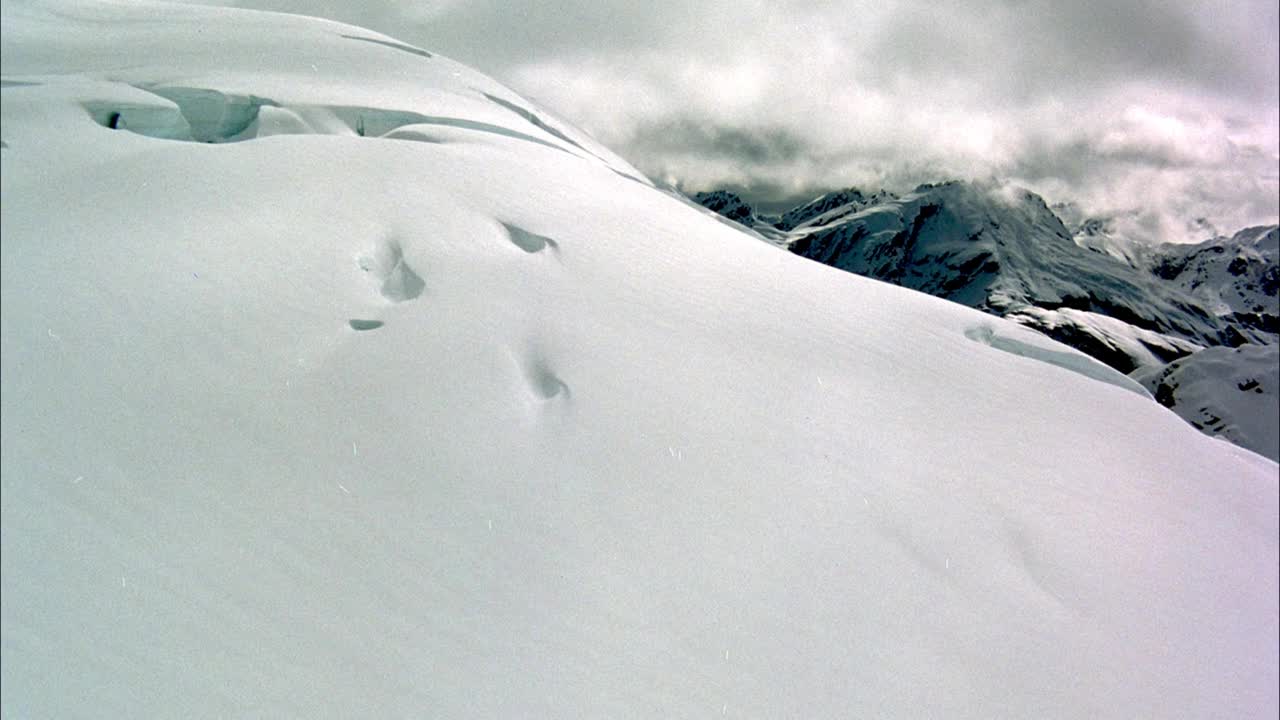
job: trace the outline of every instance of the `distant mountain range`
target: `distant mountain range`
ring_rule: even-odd
[[[762,215],[735,193],[722,190],[695,194],[692,200],[791,252],[850,272],[928,293],[1014,320],[1084,352],[1146,384],[1156,399],[1207,433],[1219,435],[1277,460],[1280,455],[1276,416],[1280,374],[1280,227],[1254,227],[1194,244],[1143,245],[1116,234],[1106,219],[1087,218],[1069,227],[1041,197],[1029,191],[995,183],[953,181],[922,185],[905,194],[851,188],[822,195],[777,216]],[[1196,377],[1194,393],[1184,383]]]

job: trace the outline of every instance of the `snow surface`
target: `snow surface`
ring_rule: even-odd
[[[0,484],[0,703],[6,717],[1274,717],[1277,712],[1277,464],[1199,434],[1103,365],[1006,320],[810,262],[752,239],[657,190],[608,150],[497,84],[440,56],[352,26],[263,13],[154,4],[4,3],[2,149],[0,153]]]

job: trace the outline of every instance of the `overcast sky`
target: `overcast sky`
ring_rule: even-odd
[[[1277,220],[1280,188],[1278,0],[965,0],[961,2],[832,0],[546,0],[439,0],[413,3],[388,0],[231,0],[230,4],[316,15],[369,27],[476,67],[591,133],[652,177],[692,190],[730,185],[758,198],[797,198],[840,187],[908,189],[918,183],[955,177],[1008,179],[1039,191],[1050,202],[1075,201],[1092,214],[1126,213],[1127,227],[1173,239],[1203,239],[1205,231],[1186,229],[1201,216],[1223,232]]]

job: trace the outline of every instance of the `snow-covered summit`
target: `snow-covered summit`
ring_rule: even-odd
[[[1274,250],[1276,227],[1251,228],[1232,238],[1215,238],[1195,246],[1167,244],[1153,249],[1114,233],[1106,220],[1085,219],[1072,231],[1036,194],[995,183],[953,181],[922,185],[902,197],[883,191],[868,196],[856,188],[825,194],[784,214],[777,228],[788,231],[782,241],[794,252],[852,272],[909,287],[1018,320],[1086,352],[1123,371],[1166,362],[1207,346],[1274,343],[1280,322],[1276,310],[1280,263]],[[751,215],[754,230],[762,230]]]
[[[849,203],[847,215],[839,208],[828,210],[823,218],[839,218],[792,232],[791,251],[834,266],[1017,319],[1127,372],[1143,364],[1166,362],[1203,346],[1227,343],[1235,329],[1229,322],[1207,315],[1193,298],[1181,290],[1112,257],[1083,249],[1039,195],[1007,186],[959,181],[919,187],[912,193],[869,205],[859,201]]]
[[[850,188],[821,195],[784,213],[777,225],[780,230],[791,231],[803,225],[823,225],[831,223],[876,201],[888,199],[888,194],[882,191],[867,197],[858,188]]]
[[[694,202],[722,216],[748,227],[753,226],[756,222],[755,210],[737,194],[726,190],[717,190],[717,191],[697,193],[693,198]]]
[[[1076,220],[1071,217],[1080,213],[1079,209],[1069,204],[1055,204],[1052,208],[1064,222],[1072,233],[1074,241],[1083,248],[1110,256],[1132,267],[1145,269],[1149,267],[1152,243],[1130,237],[1117,229],[1115,219],[1091,217]]]
[[[3,116],[0,156],[0,703],[7,717],[941,717],[1274,716],[1277,711],[1277,466],[1253,453],[1204,437],[1151,401],[1137,383],[1088,357],[1001,318],[814,264],[750,238],[652,186],[603,147],[491,80],[425,50],[345,25],[272,14],[142,3],[6,3],[0,7]]]
[[[1151,271],[1198,298],[1209,311],[1238,329],[1243,337],[1254,344],[1274,344],[1280,341],[1280,226],[1264,226],[1244,229],[1230,237],[1216,237],[1195,245],[1164,244],[1152,251]]]

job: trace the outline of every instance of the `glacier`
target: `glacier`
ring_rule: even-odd
[[[3,4],[0,178],[0,699],[6,717],[85,717],[1274,717],[1277,712],[1277,464],[1197,433],[1115,370],[1015,323],[808,261],[745,235],[659,188],[584,133],[483,75],[428,50],[349,25],[280,14],[165,4],[57,1]]]

